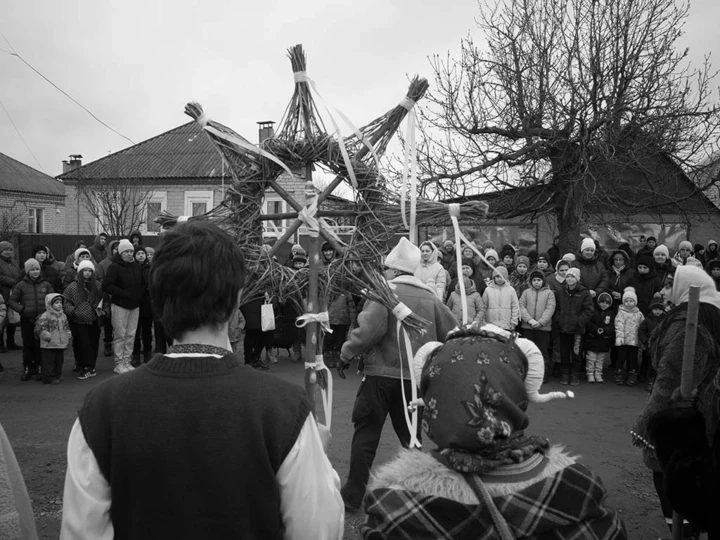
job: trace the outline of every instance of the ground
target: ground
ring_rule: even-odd
[[[528,432],[549,437],[551,442],[566,445],[569,450],[582,456],[583,462],[601,476],[610,494],[610,504],[620,512],[631,539],[653,539],[663,535],[668,536],[659,508],[649,471],[643,466],[638,449],[630,444],[629,431],[646,398],[644,387],[626,388],[606,383],[602,385],[582,384],[575,388],[576,399],[531,406],[529,412],[531,423]],[[0,420],[8,435],[21,467],[33,504],[40,540],[57,539],[62,511],[62,494],[66,462],[65,451],[67,439],[78,409],[86,392],[114,375],[110,358],[99,358],[98,377],[85,381],[77,381],[72,374],[72,353],[68,349],[64,369],[65,382],[60,385],[44,385],[36,381],[20,382],[21,360],[20,350],[0,355],[5,372],[0,375]],[[350,415],[360,376],[350,372],[346,381],[335,376],[332,439],[329,454],[333,465],[343,480],[347,474],[352,430]],[[287,356],[281,356],[280,363],[271,367],[271,373],[284,379],[303,384],[303,365],[290,362]],[[388,421],[375,464],[386,462],[399,447]],[[346,539],[356,539],[363,515],[346,515]],[[556,382],[543,386],[543,391],[562,389]],[[323,409],[317,398],[318,411]]]

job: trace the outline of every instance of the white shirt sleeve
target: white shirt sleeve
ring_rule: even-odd
[[[285,538],[289,540],[340,540],[344,535],[344,505],[340,492],[340,480],[337,472],[333,469],[323,448],[315,418],[309,415],[295,444],[286,457],[276,475],[277,482],[280,488],[282,521],[285,527]]]
[[[83,539],[110,540],[114,539],[114,529],[110,518],[111,494],[110,487],[100,470],[94,454],[86,442],[79,420],[75,420],[68,442],[67,457],[68,464],[64,488],[62,521],[60,535],[60,540],[79,540]]]
[[[344,531],[344,506],[340,493],[340,480],[325,454],[314,417],[310,415],[303,426],[295,444],[286,457],[276,475],[281,497],[281,515],[285,530],[285,538],[295,540],[311,539],[316,540],[340,540]],[[110,487],[100,470],[94,455],[87,443],[78,420],[76,420],[70,433],[67,456],[68,464],[65,482],[60,540],[113,540],[114,531],[110,517],[111,494]]]

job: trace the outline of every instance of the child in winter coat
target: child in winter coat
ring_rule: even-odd
[[[651,335],[654,330],[666,316],[664,305],[661,297],[656,295],[650,305],[650,312],[640,325],[638,333],[639,340],[642,348],[642,362],[640,368],[640,372],[641,378],[646,378],[648,382],[648,392],[651,391],[656,374],[652,366],[651,358],[649,350],[649,343]]]
[[[472,259],[468,258],[463,258],[461,261],[461,269],[462,275],[471,279],[476,291],[481,297],[487,287],[483,277],[476,272],[476,266]],[[451,281],[448,290],[448,299],[450,295],[456,288],[459,283],[458,279],[456,278]]]
[[[552,369],[550,362],[549,350],[553,317],[556,307],[555,295],[546,284],[545,276],[541,270],[534,270],[529,275],[530,288],[524,290],[519,300],[522,333],[524,337],[535,343],[542,354],[545,366],[545,374],[549,375]]]
[[[477,291],[474,283],[471,278],[467,276],[463,276],[463,281],[465,288],[467,312],[467,322],[468,324],[476,320],[481,309],[482,305],[482,297]],[[459,324],[463,324],[462,309],[462,300],[459,282],[451,293],[449,298],[446,304],[452,312]]]
[[[519,320],[519,305],[516,293],[509,283],[507,270],[503,266],[498,266],[493,273],[493,281],[489,284],[482,297],[481,308],[477,319],[481,325],[486,323],[493,324],[501,328],[512,332],[515,331]]]
[[[560,384],[574,386],[579,384],[579,378],[572,373],[579,363],[577,359],[580,353],[580,347],[583,335],[587,324],[594,312],[593,302],[589,290],[580,282],[581,272],[579,268],[570,268],[566,274],[564,283],[557,297],[556,319],[559,327],[559,338],[558,343],[561,359],[561,373]]]
[[[525,290],[530,287],[529,278],[529,271],[530,265],[528,257],[522,255],[517,257],[515,268],[510,274],[510,284],[515,289],[517,297],[520,298]]]
[[[624,292],[622,298],[622,304],[618,310],[615,321],[615,330],[616,338],[615,343],[618,348],[617,365],[614,382],[618,385],[634,386],[637,382],[639,369],[638,368],[639,328],[644,318],[637,305],[637,295],[632,287],[627,287]]]
[[[41,381],[41,366],[42,360],[41,356],[40,343],[35,333],[36,318],[46,310],[45,300],[46,296],[54,291],[49,282],[42,276],[40,263],[35,258],[30,258],[24,264],[25,276],[12,288],[8,306],[20,314],[21,335],[23,342],[23,373],[20,381],[28,381],[34,376]]]
[[[36,323],[35,331],[39,338],[42,355],[42,380],[44,384],[59,384],[62,380],[62,370],[64,359],[64,352],[68,345],[71,337],[71,333],[69,323],[63,308],[64,297],[56,293],[51,293],[46,296],[45,300],[46,310],[38,319]]]
[[[553,269],[550,264],[550,258],[548,254],[543,252],[538,255],[538,258],[536,263],[535,268],[543,273],[546,278],[553,274]]]
[[[603,383],[603,369],[609,355],[615,334],[615,314],[612,308],[613,299],[610,293],[604,292],[598,296],[594,313],[587,325],[584,346],[586,353],[586,374],[588,383]]]

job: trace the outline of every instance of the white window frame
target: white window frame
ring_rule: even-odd
[[[28,220],[27,227],[29,233],[35,233],[40,234],[45,232],[45,209],[37,207],[28,207],[28,214],[27,218]],[[38,218],[37,213],[39,210],[41,213],[40,225],[38,228]],[[32,219],[34,224],[34,228],[30,226],[30,220]]]
[[[148,199],[146,205],[146,210],[145,221],[141,228],[141,232],[144,234],[154,236],[159,234],[159,232],[152,231],[148,231],[148,225],[147,204],[154,203],[160,203],[161,207],[161,211],[167,211],[167,191],[157,191],[159,192],[154,192],[152,196]]]
[[[279,227],[275,227],[274,223],[267,221],[262,221],[264,230],[263,235],[265,237],[272,237],[279,238],[286,232],[288,225],[288,220],[283,218]],[[269,210],[270,203],[280,203],[280,213],[288,213],[288,202],[278,196],[274,197],[270,197],[266,197],[263,203],[262,214],[265,215],[272,213],[276,213],[275,211],[271,212]]]
[[[198,203],[206,203],[207,212],[214,208],[214,190],[203,190],[201,191],[184,191],[185,201],[184,207],[185,209],[184,216],[192,216],[192,205]]]

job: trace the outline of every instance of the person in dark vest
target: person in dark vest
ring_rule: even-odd
[[[340,539],[343,533],[344,515],[338,477],[324,452],[322,438],[303,388],[246,366],[230,350],[227,325],[237,308],[246,270],[242,253],[232,238],[212,223],[189,221],[168,231],[156,252],[150,274],[151,301],[173,345],[141,367],[120,377],[110,378],[87,393],[68,440],[68,460],[60,537],[67,539],[92,538],[138,539],[178,538],[291,538]]]

